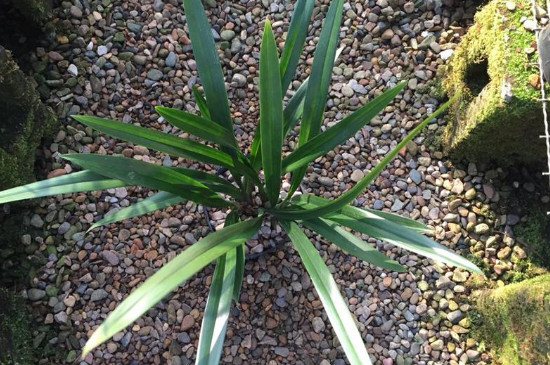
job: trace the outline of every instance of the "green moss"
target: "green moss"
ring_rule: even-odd
[[[20,12],[27,19],[33,24],[40,28],[42,28],[47,25],[51,18],[51,10],[48,6],[46,0],[9,0],[12,6]]]
[[[3,217],[0,221],[0,254],[2,266],[0,272],[0,285],[10,285],[19,282],[27,282],[27,275],[30,269],[30,262],[26,250],[26,246],[20,244],[22,235],[24,234],[24,227],[21,223],[23,216],[22,212],[11,211],[9,216]]]
[[[542,274],[546,273],[546,271],[535,264],[528,258],[520,260],[515,264],[514,269],[506,272],[502,276],[502,280],[503,280],[509,283],[519,283],[525,280],[530,279]]]
[[[550,362],[550,273],[518,283],[509,285],[490,291],[486,291],[481,294],[477,302],[477,314],[474,319],[476,335],[492,346],[496,363],[504,365],[544,365]]]
[[[6,289],[0,288],[0,365],[28,365],[33,364],[32,359],[31,334],[29,328],[29,323],[25,306],[23,300],[14,293]]]
[[[490,275],[491,270],[492,270],[489,264],[480,257],[473,254],[468,254],[466,257],[469,261],[476,265],[485,275]]]
[[[533,262],[540,266],[550,268],[550,245],[547,243],[550,242],[550,222],[545,210],[541,207],[536,208],[528,211],[528,219],[520,222],[514,227],[514,233],[518,240],[524,243],[529,252],[529,256]]]
[[[442,84],[439,80],[436,80],[432,86],[431,85],[429,90],[429,95],[430,95],[437,99],[441,100],[445,98],[446,94]]]
[[[448,151],[457,158],[484,162],[495,160],[505,166],[515,162],[530,163],[540,163],[544,157],[544,145],[538,137],[542,132],[541,113],[541,104],[535,100],[539,97],[539,90],[529,84],[529,75],[538,73],[537,68],[530,65],[536,59],[536,53],[529,55],[523,49],[530,47],[534,41],[534,34],[525,30],[520,21],[521,17],[530,17],[530,0],[517,0],[518,5],[513,12],[507,11],[504,0],[492,0],[476,14],[474,25],[462,39],[446,69],[442,85],[447,94],[452,95],[462,94],[461,100],[451,111],[448,124],[443,135],[443,141]],[[506,101],[503,97],[503,86],[509,86],[512,98]]]
[[[20,70],[8,51],[0,47],[0,113],[1,117],[0,122],[0,190],[27,183],[33,179],[35,152],[43,136],[52,133],[56,120],[55,116],[51,110],[42,104],[36,92],[34,83]]]
[[[496,218],[495,212],[492,210],[490,206],[486,205],[485,205],[481,207],[480,213],[481,215],[488,219],[493,220]]]

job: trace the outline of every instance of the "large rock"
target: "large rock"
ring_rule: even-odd
[[[484,292],[478,300],[478,310],[481,315],[479,331],[492,346],[495,357],[501,365],[548,365],[550,357],[550,273],[517,283],[510,284],[492,291]]]
[[[34,81],[23,73],[12,58],[11,53],[0,46],[0,176],[0,190],[25,183],[33,180],[33,170],[35,158],[35,152],[43,136],[52,133],[52,128],[55,124],[56,118],[52,110],[42,104],[36,91]]]
[[[509,10],[505,0],[492,0],[476,13],[474,24],[468,31],[453,54],[446,68],[442,83],[445,92],[451,96],[462,93],[461,101],[449,113],[449,121],[443,136],[444,146],[452,156],[462,159],[484,162],[495,160],[503,165],[516,162],[532,164],[544,163],[546,157],[544,141],[538,137],[543,133],[542,105],[538,100],[540,96],[537,76],[538,72],[537,66],[530,64],[537,61],[534,32],[528,29],[532,20],[530,0],[516,0],[514,10]]]

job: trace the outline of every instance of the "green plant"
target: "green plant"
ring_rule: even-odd
[[[232,124],[222,72],[208,23],[200,0],[184,0],[187,21],[205,97],[197,89],[193,90],[201,116],[159,106],[156,111],[177,128],[217,145],[219,149],[188,139],[119,122],[87,116],[75,116],[76,120],[104,133],[169,154],[224,167],[230,171],[233,183],[212,174],[190,169],[164,167],[132,159],[114,156],[71,154],[63,158],[83,167],[84,171],[0,192],[0,203],[49,195],[133,185],[142,185],[162,191],[99,221],[90,228],[132,217],[188,200],[194,201],[205,206],[230,209],[224,228],[207,236],[180,253],[133,292],[114,310],[89,339],[83,351],[84,355],[131,323],[185,280],[213,261],[217,260],[201,330],[196,364],[211,364],[219,362],[232,299],[238,301],[243,276],[245,255],[244,242],[258,230],[265,218],[279,223],[290,238],[312,280],[345,353],[352,364],[371,364],[361,336],[330,272],[310,241],[299,227],[299,223],[322,235],[343,249],[363,260],[386,269],[403,271],[403,267],[340,226],[378,238],[434,259],[474,271],[481,272],[472,263],[422,235],[428,228],[418,222],[387,213],[357,208],[349,205],[413,137],[431,120],[444,111],[450,101],[421,123],[352,188],[337,199],[331,201],[310,195],[294,195],[306,172],[306,165],[346,140],[387,106],[406,84],[401,83],[382,94],[334,126],[320,132],[335,55],[344,0],[334,0],[330,5],[315,53],[310,76],[283,108],[283,98],[296,69],[314,4],[313,0],[298,0],[285,45],[280,60],[269,20],[266,20],[261,47],[259,76],[260,120],[248,157],[241,152],[232,131]],[[301,119],[298,148],[283,158],[282,147],[284,138]],[[290,189],[286,197],[281,197],[281,178],[287,173],[292,173]]]

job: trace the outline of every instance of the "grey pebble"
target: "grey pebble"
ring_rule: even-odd
[[[393,326],[394,322],[393,320],[389,320],[385,322],[384,322],[380,327],[382,331],[387,332],[389,332]]]
[[[69,231],[69,230],[71,227],[70,223],[66,222],[63,222],[58,228],[58,233],[60,234],[64,234]]]
[[[114,266],[118,265],[120,261],[118,257],[115,252],[107,250],[104,250],[102,254],[104,259],[111,265]]]
[[[34,214],[31,219],[30,222],[31,225],[36,228],[42,228],[44,222],[41,217],[37,214]]]
[[[447,318],[451,323],[455,324],[459,322],[463,317],[463,313],[459,310],[456,310],[449,313],[448,312]]]
[[[223,30],[220,34],[221,39],[225,41],[231,41],[235,36],[235,32],[232,30]]]
[[[155,0],[153,5],[153,9],[158,12],[162,11],[164,8],[164,4],[163,0]]]
[[[75,17],[76,18],[82,18],[82,16],[83,14],[81,9],[74,5],[70,7],[70,12],[71,16]]]
[[[170,52],[166,58],[165,61],[165,65],[169,67],[175,67],[177,60],[177,56],[174,52]]]
[[[378,210],[379,210],[383,209],[384,205],[384,202],[381,200],[375,200],[373,204],[373,209]]]
[[[147,73],[147,78],[154,81],[158,81],[163,78],[164,75],[163,72],[157,69],[150,69]]]
[[[235,73],[232,78],[232,82],[234,83],[236,87],[242,87],[246,85],[247,84],[247,80],[245,76],[239,73]]]
[[[316,333],[319,333],[325,330],[325,324],[323,320],[319,317],[314,317],[312,321],[313,328]]]
[[[412,169],[409,174],[409,176],[411,179],[415,184],[419,184],[422,180],[422,176],[421,175],[416,169]]]
[[[110,295],[103,289],[97,289],[93,291],[91,295],[90,300],[94,302],[97,301],[102,300],[108,297]]]
[[[403,209],[404,203],[400,200],[397,198],[396,198],[393,204],[390,209],[391,209],[391,211],[395,212],[399,211]]]
[[[288,356],[290,352],[288,348],[284,347],[275,347],[274,351],[275,353],[276,354],[283,357],[287,357]]]
[[[138,34],[141,32],[142,26],[141,24],[138,24],[134,22],[127,22],[127,28],[132,32],[136,34]]]
[[[27,295],[30,301],[37,301],[45,297],[46,293],[45,291],[40,289],[32,288],[27,291]]]

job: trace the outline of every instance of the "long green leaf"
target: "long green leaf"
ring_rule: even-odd
[[[240,299],[240,293],[242,288],[242,284],[244,279],[245,261],[246,260],[245,245],[243,244],[235,248],[237,256],[236,261],[237,261],[235,279],[235,283],[233,293],[233,299],[237,304]]]
[[[305,211],[301,209],[284,208],[282,209],[270,209],[269,212],[279,218],[288,220],[317,218],[338,210],[351,203],[380,173],[385,167],[398,153],[410,141],[432,120],[438,116],[446,110],[456,98],[455,97],[444,104],[417,126],[367,174],[353,187],[336,199],[327,204],[317,208]]]
[[[208,106],[206,101],[202,94],[200,92],[196,85],[192,85],[192,90],[196,103],[203,118],[211,119],[210,115],[210,111],[208,110]]]
[[[284,123],[283,128],[283,139],[297,123],[301,117],[303,112],[304,97],[307,90],[309,80],[309,76],[300,86],[290,99],[284,109],[283,114]],[[253,140],[250,149],[250,155],[251,163],[255,170],[261,169],[261,151],[260,147],[261,143],[261,136],[259,128],[255,132]]]
[[[235,250],[236,257],[235,276],[235,280],[233,292],[232,296],[235,302],[238,302],[242,285],[245,267],[245,245],[243,244],[236,247]],[[225,226],[229,226],[235,224],[240,220],[239,216],[239,212],[237,210],[233,210],[226,216]]]
[[[433,229],[429,227],[418,221],[395,214],[366,208],[361,208],[371,214],[394,223],[412,230],[419,233],[429,233],[433,231]]]
[[[91,336],[84,347],[82,357],[86,356],[90,351],[129,325],[179,285],[201,269],[217,258],[241,244],[258,230],[261,224],[261,217],[236,224],[213,233],[195,243],[171,260],[135,290],[121,303],[117,307]]]
[[[229,315],[235,281],[236,259],[236,247],[218,258],[207,302],[200,333],[195,365],[217,365],[221,357]]]
[[[260,52],[259,78],[260,124],[262,159],[262,164],[264,171],[266,191],[272,206],[275,206],[279,197],[281,182],[281,159],[283,135],[282,129],[283,125],[283,109],[281,95],[281,82],[279,73],[277,49],[269,20],[266,19]]]
[[[221,356],[231,304],[231,300],[238,284],[239,289],[242,282],[242,273],[239,281],[238,275],[239,271],[239,254],[244,247],[244,243],[218,258],[209,294],[201,328],[197,353],[196,364],[201,365],[205,364],[217,365]],[[238,211],[234,210],[227,214],[225,223],[225,227],[236,224],[239,220]]]
[[[362,337],[356,326],[353,318],[346,303],[340,293],[337,285],[325,264],[315,248],[311,243],[307,237],[294,222],[283,222],[281,224],[296,248],[300,256],[305,267],[309,274],[322,302],[334,330],[351,365],[370,365],[371,363],[366,347],[362,341]]]
[[[186,199],[174,194],[166,192],[159,192],[134,204],[107,215],[102,219],[93,224],[88,230],[89,231],[100,226],[146,214],[158,210],[186,201]],[[214,175],[208,174],[204,172],[190,169],[180,169],[187,172],[189,176],[195,178],[210,188],[214,191],[230,194],[234,193],[238,197],[239,191],[226,181]],[[181,168],[175,168],[176,172]]]
[[[146,128],[136,126],[116,121],[89,116],[79,116],[73,116],[73,118],[82,123],[111,136],[150,148],[171,155],[181,157],[230,168],[234,167],[231,156],[226,153],[192,140],[181,138],[177,136]]]
[[[241,195],[241,191],[229,182],[226,180],[216,175],[199,170],[194,169],[177,167],[173,167],[172,169],[177,172],[186,176],[194,179],[206,186],[213,191],[229,195],[235,198],[239,198]]]
[[[97,190],[101,190],[131,185],[124,181],[107,177],[91,171],[83,171],[74,173],[36,182],[6,190],[0,192],[0,204],[16,201],[60,194],[64,194]]]
[[[343,9],[344,0],[333,0],[330,5],[327,15],[324,22],[314,56],[309,83],[305,97],[303,114],[298,141],[298,146],[302,146],[306,142],[318,134],[321,126],[328,96],[328,89],[331,77],[337,46]],[[307,168],[304,166],[293,173],[291,180],[290,197],[294,193],[299,186],[305,174]]]
[[[158,106],[154,109],[171,124],[182,130],[198,137],[206,141],[209,141],[219,145],[232,148],[236,148],[236,142],[233,136],[233,132],[226,129],[210,120],[178,109]]]
[[[303,115],[304,101],[306,93],[309,83],[309,76],[300,86],[296,92],[292,96],[288,102],[284,109],[284,136],[286,136],[290,131],[297,123],[302,116]],[[336,61],[339,57],[344,48],[339,48],[336,52],[334,60]]]
[[[283,129],[283,136],[287,136],[290,131],[298,122],[302,116],[305,96],[309,82],[309,76],[300,86],[296,92],[292,96],[285,107],[283,113],[284,124]],[[261,167],[260,134],[258,128],[255,133],[253,141],[250,148],[250,157],[252,165],[256,171]],[[335,60],[340,56],[343,48],[340,48],[336,51]]]
[[[478,273],[482,273],[476,266],[466,259],[441,245],[427,237],[399,224],[363,209],[351,206],[346,206],[339,211],[327,214],[324,218],[340,225],[343,225],[354,230],[385,241],[427,257],[447,264],[457,266]],[[305,209],[309,209],[326,204],[327,200],[319,197],[308,195],[298,199],[300,206]]]
[[[367,223],[372,221],[362,218],[361,213],[354,216],[333,213],[326,218],[346,226],[352,229],[396,245],[440,262],[459,267],[476,273],[483,274],[481,270],[468,260],[430,239],[417,233],[400,226],[394,223],[388,222],[384,225],[391,226],[392,230],[385,230]]]
[[[205,13],[201,0],[184,0],[183,2],[187,23],[199,74],[203,87],[211,120],[232,132],[233,128],[223,73],[212,34],[212,30]],[[238,152],[236,148],[227,147],[223,146],[222,150],[231,156],[235,166],[228,167],[237,184],[241,187],[242,183],[241,180],[243,172],[247,174],[246,176],[251,179],[249,171],[242,171],[242,166],[238,166],[239,162],[242,158],[242,153]],[[233,146],[237,146],[236,137],[232,134],[227,142]]]
[[[280,69],[282,89],[283,93],[287,90],[294,76],[304,45],[311,16],[315,2],[314,0],[298,0],[296,4],[281,56],[280,65]]]
[[[255,183],[259,185],[259,180],[256,173],[247,157],[242,154],[237,145],[233,133],[216,124],[214,124],[209,120],[210,116],[206,101],[194,84],[193,89],[193,93],[203,117],[199,117],[176,109],[162,108],[158,108],[160,114],[164,116],[168,121],[177,127],[201,138],[218,144],[223,147],[227,147],[224,151],[228,152],[233,160],[233,164],[236,169],[231,171],[238,182],[237,176],[239,172],[245,175]]]
[[[345,230],[336,223],[320,218],[309,220],[301,222],[306,226],[349,253],[364,261],[368,262],[374,265],[388,270],[397,271],[405,271],[404,267],[395,261],[391,259],[351,233]]]
[[[384,109],[405,86],[406,82],[402,82],[397,85],[376,98],[335,125],[306,142],[283,160],[283,172],[287,172],[295,170],[300,167],[305,165],[331,150],[345,141],[353,135],[374,117]]]
[[[249,154],[250,152],[250,158],[252,166],[256,172],[257,171],[261,168],[261,160],[262,162],[261,153],[261,135],[260,128],[256,128],[253,140],[251,144]]]
[[[131,205],[121,209],[107,215],[102,219],[93,224],[87,231],[88,232],[98,227],[112,223],[143,215],[157,210],[161,210],[167,207],[186,201],[184,198],[174,194],[166,192],[160,192]]]
[[[309,81],[309,76],[300,86],[296,92],[292,95],[284,109],[284,126],[283,133],[285,137],[290,131],[298,122],[303,115],[304,101],[305,95],[308,87]]]
[[[304,111],[300,131],[299,142],[300,146],[318,133],[320,129],[328,95],[327,91],[330,81],[337,47],[344,0],[332,0],[319,37],[319,42],[316,47],[309,83],[305,97]]]
[[[113,179],[118,179],[124,181],[129,185],[138,185],[169,192],[204,205],[215,207],[225,207],[231,204],[226,201],[205,185],[198,181],[188,176],[183,172],[178,170],[124,157],[104,155],[86,154],[72,154],[61,156],[64,158],[94,172],[101,173]]]
[[[224,78],[218,55],[212,34],[201,0],[184,0],[183,3],[189,31],[189,35],[193,46],[193,52],[204,91],[210,113],[211,119],[229,131],[233,131],[233,129]]]

